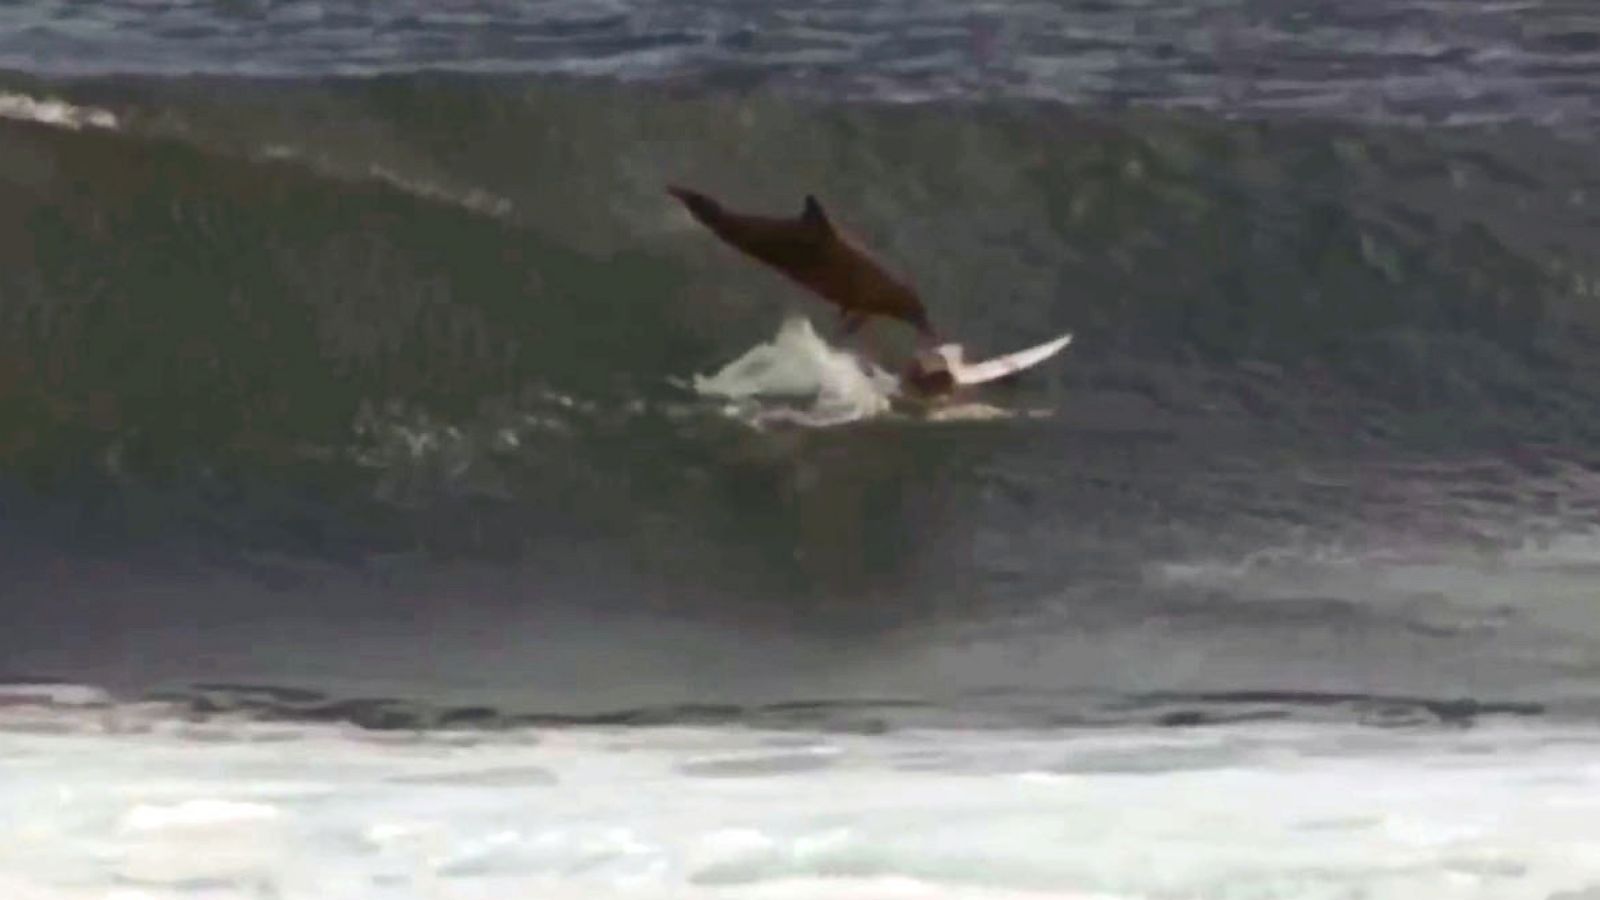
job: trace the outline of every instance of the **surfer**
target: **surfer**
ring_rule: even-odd
[[[979,385],[1002,383],[1014,380],[1021,372],[1046,360],[1068,345],[1073,338],[1070,333],[1033,347],[981,361],[967,361],[963,345],[948,343],[919,350],[900,376],[902,393],[923,400],[948,400],[964,389]]]
[[[715,199],[687,188],[668,186],[668,192],[681,201],[693,217],[726,242],[750,256],[774,268],[792,280],[839,307],[844,334],[853,333],[875,314],[910,324],[927,343],[937,340],[917,291],[889,271],[837,230],[814,195],[807,195],[800,215],[790,218],[761,216],[730,211]]]
[[[934,400],[945,399],[953,395],[957,387],[957,381],[949,359],[942,348],[922,349],[915,354],[900,374],[899,380],[903,395],[923,400]]]

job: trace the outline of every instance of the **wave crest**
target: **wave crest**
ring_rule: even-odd
[[[73,130],[80,130],[84,128],[115,129],[119,126],[118,117],[110,111],[102,108],[78,106],[58,99],[40,99],[20,93],[0,92],[0,117],[61,127]]]

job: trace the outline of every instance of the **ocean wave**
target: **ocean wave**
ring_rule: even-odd
[[[424,71],[535,75],[570,74],[618,81],[758,85],[819,97],[920,102],[1007,97],[1116,108],[1197,109],[1224,116],[1308,117],[1449,127],[1473,123],[1536,123],[1592,135],[1597,113],[1592,86],[1597,41],[1595,23],[1562,0],[1527,0],[1513,4],[1400,0],[1371,8],[1350,4],[1309,9],[1150,0],[1137,6],[1053,4],[1018,0],[987,4],[867,2],[847,8],[828,0],[809,0],[779,9],[713,0],[662,6],[630,0],[555,7],[547,3],[480,2],[463,14],[408,0],[382,4],[331,0],[316,8],[241,12],[230,3],[198,2],[152,10],[130,0],[95,3],[34,2],[1,14],[0,66],[53,75],[369,76]],[[1505,26],[1513,7],[1518,27]]]
[[[79,107],[58,99],[40,99],[22,93],[0,92],[0,117],[51,125],[77,130],[86,127],[105,129],[115,129],[118,124],[117,116],[108,110],[90,107]]]
[[[0,119],[0,563],[22,624],[0,636],[5,656],[50,672],[63,628],[89,666],[119,619],[58,621],[57,597],[187,624],[126,666],[179,665],[200,618],[242,608],[320,623],[284,646],[325,666],[382,620],[476,672],[478,646],[433,617],[535,610],[495,631],[519,637],[509,659],[569,660],[599,617],[659,608],[736,625],[696,659],[776,652],[746,632],[767,628],[853,640],[918,628],[995,628],[972,637],[919,683],[1005,678],[1103,686],[1204,680],[1208,687],[1436,691],[1451,679],[1585,678],[1586,627],[1563,574],[1495,581],[1496,590],[1555,593],[1502,615],[1488,596],[1462,591],[1485,616],[1395,588],[1428,573],[1371,550],[1420,544],[1452,569],[1448,591],[1482,575],[1461,553],[1590,529],[1600,518],[1586,481],[1545,476],[1596,468],[1594,245],[1600,172],[1588,150],[1541,131],[1430,131],[1077,110],[1005,102],[921,105],[804,103],[777,93],[421,75],[375,79],[31,81],[10,90],[113,113],[115,130]],[[918,287],[938,328],[980,358],[1072,331],[1072,352],[982,395],[953,422],[882,412],[911,335],[879,323],[859,347],[821,337],[832,311],[724,247],[687,218],[663,186],[690,182],[740,208],[783,213],[807,193]],[[208,638],[205,656],[256,666],[264,637],[228,650]],[[593,659],[656,657],[612,635]],[[606,681],[581,663],[547,676],[552,685]],[[1217,573],[1284,547],[1285,568]],[[1348,546],[1357,562],[1316,569],[1316,552]],[[392,579],[424,599],[400,604],[374,585]],[[547,621],[563,609],[581,611],[568,632]],[[1562,616],[1558,639],[1530,624]],[[1290,583],[1310,565],[1317,591]],[[517,685],[540,680],[506,661]],[[1480,641],[1506,648],[1486,663]]]
[[[1520,137],[1424,135],[1347,127],[1265,126],[1192,118],[1118,117],[1012,105],[957,109],[798,105],[769,96],[668,96],[655,89],[419,76],[329,83],[74,83],[52,121],[123,122],[115,131],[41,133],[14,121],[1,148],[13,241],[5,273],[10,395],[75,422],[140,419],[143,432],[282,432],[336,441],[361,403],[422,402],[452,416],[535,383],[617,405],[670,395],[672,382],[754,347],[788,311],[815,308],[686,223],[661,190],[668,179],[694,181],[744,207],[782,210],[814,191],[922,289],[934,318],[972,347],[1020,347],[1068,329],[1080,335],[1065,376],[1080,387],[1141,394],[1159,405],[1327,430],[1351,410],[1494,409],[1494,419],[1545,432],[1573,427],[1593,377],[1586,361],[1595,342],[1587,197],[1600,195],[1593,165],[1555,137],[1540,151],[1562,162],[1529,171]],[[145,324],[134,347],[120,322],[135,310]],[[270,422],[240,418],[260,407],[285,410]]]

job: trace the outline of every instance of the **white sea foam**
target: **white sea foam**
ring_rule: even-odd
[[[876,365],[851,352],[833,347],[816,333],[808,319],[793,316],[785,321],[772,341],[757,345],[710,376],[696,375],[693,384],[698,394],[726,401],[729,414],[755,423],[782,422],[815,426],[837,424],[871,417],[889,411],[898,380]]]
[[[77,130],[87,127],[113,129],[119,125],[115,113],[99,108],[77,106],[58,99],[40,99],[17,93],[0,92],[0,117],[36,122]]]
[[[851,350],[836,347],[818,335],[808,319],[796,316],[785,320],[773,340],[758,344],[711,375],[694,375],[693,388],[701,396],[723,401],[726,414],[759,427],[774,424],[824,428],[892,414],[901,391],[899,379],[876,363]],[[1047,410],[1014,410],[966,398],[927,406],[922,419],[932,422],[972,422],[1021,417],[1040,418],[1050,415]]]
[[[1600,729],[1522,721],[1461,730],[1384,731],[1339,725],[1257,725],[1171,730],[962,732],[910,731],[878,735],[810,735],[721,728],[596,728],[404,735],[399,741],[340,726],[224,724],[202,742],[177,729],[107,730],[97,710],[56,707],[59,728],[16,730],[0,709],[0,896],[30,900],[210,898],[732,898],[1123,898],[1188,897],[1551,898],[1600,888]]]
[[[459,206],[486,215],[503,218],[509,215],[513,206],[510,200],[480,189],[470,188],[452,188],[420,178],[406,175],[387,167],[375,164],[368,167],[368,173],[371,177],[415,196]]]

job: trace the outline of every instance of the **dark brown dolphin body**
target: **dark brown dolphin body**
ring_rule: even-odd
[[[794,218],[768,217],[731,212],[709,196],[672,185],[667,191],[680,200],[694,218],[730,245],[782,272],[794,281],[840,307],[846,331],[853,331],[874,314],[907,322],[929,339],[935,336],[916,292],[837,231],[814,196],[807,195],[802,213]]]

